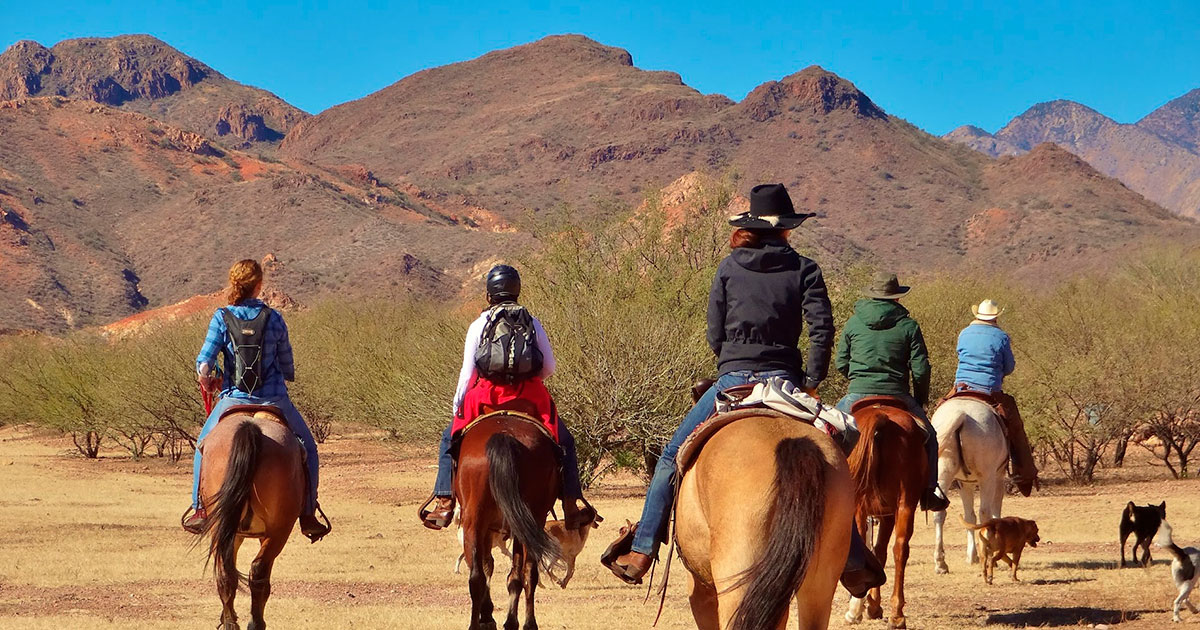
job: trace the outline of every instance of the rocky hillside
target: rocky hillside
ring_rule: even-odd
[[[233,259],[274,255],[274,285],[303,302],[318,296],[457,292],[462,280],[442,272],[467,268],[521,237],[497,232],[503,225],[489,225],[490,214],[470,214],[463,204],[441,203],[416,188],[390,185],[364,169],[326,170],[303,165],[289,165],[246,153],[222,149],[198,134],[181,130],[141,115],[90,102],[53,97],[0,102],[0,308],[4,328],[55,330],[108,322],[147,308],[169,304],[220,289]]]
[[[605,213],[610,199],[633,206],[647,190],[664,186],[693,171],[737,171],[747,187],[762,180],[786,183],[798,204],[821,215],[805,225],[833,255],[866,255],[883,264],[911,271],[987,262],[1016,268],[1123,247],[1147,234],[1170,230],[1177,223],[1161,209],[1076,160],[1058,159],[1050,149],[1014,164],[1000,163],[927,134],[890,115],[848,81],[814,66],[760,86],[740,102],[696,92],[672,73],[638,70],[627,52],[577,36],[556,36],[468,61],[417,73],[365,98],[330,109],[297,125],[282,142],[283,155],[330,166],[359,163],[394,180],[412,182],[425,189],[453,191],[506,217],[567,204],[580,213]],[[1002,179],[1029,166],[1049,169],[1037,177],[1044,187],[1030,191]],[[1013,243],[996,235],[1018,229],[1022,238]],[[1061,231],[1071,221],[1088,227]]]
[[[110,38],[90,38],[67,40],[48,48],[34,41],[19,41],[0,55],[0,100],[42,96],[58,96],[85,100],[146,114],[179,128],[211,137],[236,148],[276,145],[291,128],[309,115],[268,92],[232,81],[204,64],[147,35],[129,35]]]
[[[1166,104],[1136,124],[1121,124],[1079,103],[1061,100],[1035,105],[993,135],[973,126],[960,127],[944,137],[992,156],[1020,154],[1041,143],[1052,142],[1083,158],[1102,172],[1118,179],[1134,190],[1182,216],[1200,219],[1200,153],[1196,149],[1200,136],[1200,89]]]

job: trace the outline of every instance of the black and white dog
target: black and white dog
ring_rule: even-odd
[[[1130,501],[1123,512],[1120,527],[1121,554],[1120,567],[1125,568],[1125,548],[1127,540],[1131,533],[1136,534],[1135,542],[1132,549],[1132,562],[1143,567],[1148,566],[1151,560],[1150,545],[1159,529],[1160,525],[1165,522],[1166,514],[1166,506],[1165,501],[1157,506],[1152,505],[1138,506]],[[1143,557],[1139,564],[1137,551],[1140,546],[1143,550]]]
[[[1170,551],[1174,558],[1171,565],[1171,571],[1173,579],[1178,590],[1178,594],[1173,604],[1173,622],[1181,622],[1180,611],[1182,606],[1186,605],[1190,612],[1194,614],[1200,612],[1190,600],[1190,594],[1200,581],[1200,573],[1195,569],[1200,563],[1200,551],[1193,547],[1181,548],[1173,542],[1171,526],[1163,520],[1156,543]]]

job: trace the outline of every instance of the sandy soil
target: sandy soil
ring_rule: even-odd
[[[73,455],[68,442],[24,428],[0,427],[0,628],[206,628],[216,625],[220,607],[203,557],[177,523],[189,491],[190,463],[112,458],[88,462]],[[960,526],[948,527],[950,575],[933,574],[932,529],[920,516],[909,575],[909,628],[919,629],[1112,626],[1130,630],[1168,627],[1173,590],[1163,552],[1150,569],[1117,569],[1117,523],[1125,502],[1167,501],[1169,516],[1182,545],[1200,538],[1199,482],[1167,480],[1165,472],[1141,455],[1121,471],[1106,471],[1096,485],[1084,488],[1053,484],[1032,498],[1009,497],[1004,512],[1038,520],[1044,544],[1025,553],[1019,585],[998,570],[995,586],[984,585],[977,569],[964,562],[965,539]],[[469,603],[465,577],[451,573],[458,551],[455,535],[422,529],[413,515],[432,481],[434,460],[428,452],[399,449],[363,435],[334,438],[323,447],[322,502],[336,525],[332,536],[312,546],[296,532],[277,564],[266,620],[275,628],[465,628]],[[644,604],[645,589],[623,586],[595,560],[624,518],[634,518],[640,508],[639,483],[627,478],[607,481],[592,494],[608,521],[594,534],[568,589],[539,589],[539,623],[544,629],[650,628],[658,600]],[[693,628],[686,602],[686,570],[676,565],[659,629]],[[838,593],[832,628],[842,628],[846,594]],[[245,622],[250,599],[242,594],[237,607]],[[242,548],[243,567],[248,563],[254,544]],[[962,509],[956,502],[949,519],[955,523]],[[881,622],[866,622],[863,627],[883,627]],[[502,583],[495,581],[498,602]]]

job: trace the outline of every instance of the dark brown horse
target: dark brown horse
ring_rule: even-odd
[[[512,568],[508,576],[509,608],[504,630],[516,630],[519,626],[517,618],[521,594],[525,594],[526,608],[524,630],[537,630],[534,603],[540,566],[550,567],[560,559],[559,545],[544,530],[548,513],[559,496],[561,483],[556,445],[536,422],[515,414],[500,412],[482,417],[471,425],[461,439],[454,490],[460,505],[465,557],[469,570],[469,587],[472,603],[470,630],[492,630],[496,629],[489,583],[494,567],[491,542],[495,532],[506,532],[512,540]]]
[[[203,440],[200,482],[200,497],[209,515],[203,534],[209,537],[208,558],[214,563],[217,588],[223,607],[220,630],[239,630],[233,603],[241,577],[236,567],[237,551],[245,538],[260,539],[260,549],[250,568],[251,619],[247,630],[265,630],[263,613],[270,591],[270,579],[273,563],[286,544],[303,506],[306,485],[301,446],[284,421],[268,411],[235,410],[221,421]]]
[[[853,413],[861,433],[861,438],[848,459],[856,487],[856,524],[862,537],[868,541],[868,518],[875,517],[878,522],[878,531],[874,544],[874,552],[880,563],[886,565],[887,549],[890,537],[895,533],[892,611],[889,626],[893,628],[906,628],[904,589],[904,580],[915,516],[920,497],[925,486],[928,465],[923,445],[924,437],[916,419],[905,409],[903,401],[873,398],[855,406]],[[866,598],[868,619],[882,618],[881,591],[875,587]],[[846,617],[847,622],[856,623],[862,619],[864,599],[852,598]]]

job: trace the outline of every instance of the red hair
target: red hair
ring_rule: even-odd
[[[730,239],[730,248],[735,249],[744,247],[753,248],[759,247],[765,243],[776,241],[782,241],[786,242],[788,230],[776,228],[766,229],[738,228],[732,232]]]

